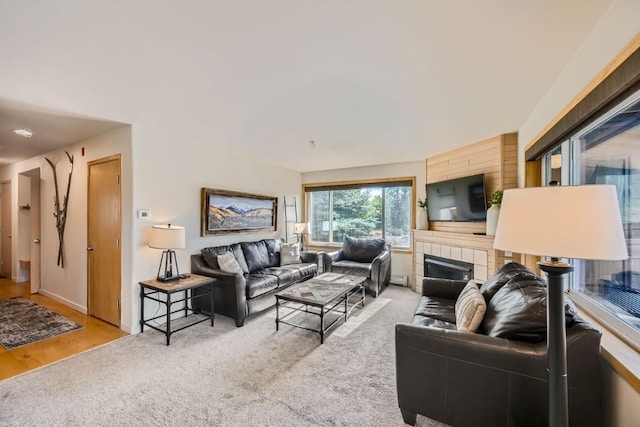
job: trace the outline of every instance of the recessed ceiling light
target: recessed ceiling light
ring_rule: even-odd
[[[33,134],[33,133],[31,130],[24,128],[20,129],[12,129],[12,132],[16,134],[27,138],[31,138]]]

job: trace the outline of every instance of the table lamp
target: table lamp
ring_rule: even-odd
[[[151,234],[148,244],[149,247],[163,250],[157,276],[158,281],[166,282],[179,279],[180,277],[176,256],[174,249],[180,249],[185,247],[185,231],[184,227],[169,224],[165,225],[156,225],[152,226]]]
[[[307,221],[303,223],[294,223],[294,234],[298,234],[298,238],[301,244],[301,250],[304,250],[304,235],[309,234],[310,229],[310,225]]]
[[[563,283],[566,273],[573,271],[573,266],[559,259],[566,258],[596,260],[625,260],[628,256],[615,187],[610,185],[540,187],[505,190],[503,197],[494,243],[494,249],[533,255],[552,257],[549,261],[541,261],[537,263],[538,268],[547,273],[548,280],[547,295],[547,330],[549,405],[549,426],[568,426],[568,403],[565,318],[563,295]]]

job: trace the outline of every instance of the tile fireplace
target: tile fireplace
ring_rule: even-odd
[[[424,257],[424,277],[441,278],[459,280],[469,280],[474,278],[474,264],[462,261],[425,254]]]

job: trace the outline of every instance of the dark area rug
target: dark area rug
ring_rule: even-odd
[[[20,297],[0,300],[0,344],[7,349],[11,349],[17,347],[65,333],[82,327],[82,326],[28,299]]]

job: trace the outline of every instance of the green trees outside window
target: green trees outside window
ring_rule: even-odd
[[[397,186],[368,186],[361,188],[338,189],[322,191],[313,191],[309,193],[309,221],[311,225],[311,240],[317,242],[338,243],[343,242],[345,236],[383,238],[393,246],[400,247],[410,247],[411,214],[412,210],[411,197],[412,187],[407,184]]]

